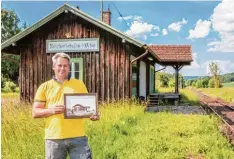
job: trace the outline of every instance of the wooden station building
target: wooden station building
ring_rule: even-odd
[[[191,51],[191,46],[187,45],[152,45],[148,46],[130,37],[111,26],[111,14],[110,10],[102,12],[103,22],[88,15],[77,8],[65,4],[30,27],[24,30],[1,44],[1,53],[20,55],[20,99],[32,102],[36,91],[40,84],[52,78],[53,74],[52,65],[52,56],[57,52],[64,52],[70,55],[72,61],[71,70],[72,77],[77,78],[83,81],[87,87],[89,92],[98,94],[99,100],[104,101],[117,100],[127,98],[134,96],[138,97],[141,96],[146,97],[155,91],[155,63],[166,66],[173,66],[176,71],[176,87],[175,92],[178,92],[178,71],[185,65],[189,65],[192,61]]]

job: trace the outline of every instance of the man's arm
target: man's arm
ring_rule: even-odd
[[[59,114],[64,112],[65,107],[62,105],[55,105],[54,107],[50,108],[45,108],[45,103],[43,102],[34,102],[33,106],[32,113],[33,118],[42,118],[50,116],[55,114]]]

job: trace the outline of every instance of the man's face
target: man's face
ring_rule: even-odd
[[[59,57],[53,67],[54,73],[55,71],[55,76],[60,79],[64,79],[67,78],[70,70],[69,63],[68,59],[60,57]]]

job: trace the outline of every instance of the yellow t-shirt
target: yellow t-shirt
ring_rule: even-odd
[[[71,79],[64,81],[62,84],[57,81],[53,79],[46,82],[41,85],[38,89],[36,93],[34,101],[37,102],[45,102],[45,107],[48,108],[52,107],[56,104],[59,104],[64,105],[64,93],[87,93],[87,89],[83,82],[79,80],[71,78]],[[81,136],[85,136],[83,119],[64,119],[64,114],[56,114],[45,118],[45,139],[60,139],[77,137]]]

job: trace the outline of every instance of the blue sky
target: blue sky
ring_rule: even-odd
[[[224,0],[222,1],[210,1],[206,2],[202,1],[185,1],[181,2],[177,1],[169,2],[150,1],[146,2],[134,1],[113,1],[104,1],[104,10],[107,10],[109,5],[112,14],[111,21],[113,27],[124,32],[142,42],[149,44],[187,44],[192,45],[193,57],[194,61],[191,66],[185,67],[181,71],[183,75],[196,75],[200,76],[209,74],[208,65],[211,61],[217,62],[220,68],[222,74],[232,72],[234,72],[234,0]],[[49,2],[43,1],[40,2],[20,1],[13,2],[9,1],[2,1],[2,6],[5,8],[13,9],[18,15],[22,22],[26,21],[30,26],[64,4],[64,1],[53,1]],[[79,6],[81,10],[94,17],[100,20],[100,10],[101,6],[99,1],[67,1],[67,3],[73,6]],[[113,4],[118,8],[123,17],[122,19]],[[173,72],[172,68],[167,68],[165,72]]]

